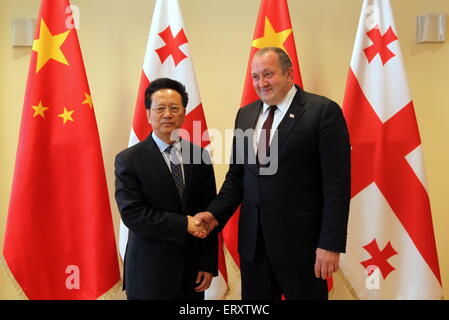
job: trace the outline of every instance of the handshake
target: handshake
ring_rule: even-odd
[[[209,212],[198,212],[194,217],[190,216],[187,216],[188,222],[187,232],[192,235],[198,238],[206,238],[209,234],[218,224],[216,218]]]

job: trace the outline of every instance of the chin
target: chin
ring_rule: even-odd
[[[266,103],[268,104],[272,104],[270,103],[273,102],[274,99],[273,95],[269,94],[263,94],[261,95],[260,96],[261,100]]]
[[[270,105],[274,105],[277,104],[272,101],[274,100],[267,99],[261,99],[263,102],[270,106]]]
[[[167,135],[171,135],[172,133],[175,129],[169,128],[171,129],[161,130],[162,133]]]

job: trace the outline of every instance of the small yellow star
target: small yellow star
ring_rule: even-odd
[[[89,104],[89,106],[92,110],[93,104],[93,103],[91,95],[90,95],[86,93],[85,94],[86,99],[81,103],[84,104]]]
[[[44,107],[42,104],[42,101],[40,101],[38,106],[32,106],[32,107],[35,111],[33,117],[34,118],[39,115],[40,116],[43,118],[45,118],[45,116],[44,112],[49,109],[48,107]]]
[[[72,122],[74,121],[72,117],[72,115],[74,112],[74,110],[70,111],[68,111],[64,106],[64,113],[58,115],[58,117],[61,117],[64,121],[64,125],[65,125],[67,121],[72,121]]]
[[[267,17],[265,17],[264,36],[260,38],[253,40],[252,46],[259,49],[266,47],[278,47],[282,49],[287,52],[284,46],[285,41],[289,37],[292,32],[292,28],[277,32],[275,31],[271,23]]]
[[[69,64],[61,49],[61,45],[62,46],[66,40],[70,32],[70,30],[60,34],[54,35],[51,33],[44,20],[42,18],[41,20],[39,36],[39,39],[34,40],[32,48],[33,51],[37,52],[36,74],[46,65],[46,63],[52,59],[63,64],[68,65]]]

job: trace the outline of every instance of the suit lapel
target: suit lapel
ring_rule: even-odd
[[[298,91],[296,93],[291,104],[279,125],[275,134],[278,140],[278,152],[287,139],[290,133],[304,113],[304,106],[306,102],[306,98],[303,90],[299,87],[295,85]],[[243,130],[252,129],[251,133],[245,141],[245,155],[250,157],[248,159],[256,159],[256,152],[253,146],[254,136],[254,132],[263,104],[260,100],[256,107],[251,108],[251,112],[248,112],[246,119],[241,119],[241,125],[239,128]],[[245,162],[248,168],[255,174],[259,174],[259,166],[255,163],[249,165],[245,158]],[[275,152],[274,157],[278,156]]]
[[[253,159],[256,160],[256,151],[253,144],[254,138],[255,129],[263,104],[261,100],[256,107],[252,108],[251,112],[248,113],[247,119],[245,119],[244,124],[243,131],[250,129],[250,133],[251,133],[248,137],[245,142],[245,147],[246,155],[245,163],[247,163],[247,167],[255,174],[258,175],[259,169],[257,162],[252,163],[248,163],[247,159]]]
[[[156,143],[152,137],[152,132],[145,141],[145,149],[148,155],[147,160],[149,161],[144,164],[148,166],[151,170],[152,175],[157,174],[157,179],[161,180],[161,186],[166,187],[168,192],[175,197],[181,202],[177,189],[170,170],[159,148]]]
[[[304,91],[299,87],[295,85],[297,89],[295,96],[290,106],[279,125],[275,133],[277,135],[278,143],[278,152],[287,139],[291,131],[305,112],[304,106],[306,102]],[[263,103],[260,101],[257,107],[253,108],[251,112],[249,112],[247,118],[242,121],[242,129],[244,130],[248,129],[255,129]],[[253,138],[254,130],[248,138],[246,150],[250,153],[254,160],[256,153],[253,146]],[[256,162],[255,164],[247,164],[247,167],[257,175],[259,172],[259,168]],[[278,158],[278,153],[274,153],[274,157]]]
[[[181,138],[181,151],[183,164],[184,176],[185,185],[184,188],[183,211],[184,212],[186,208],[187,204],[187,200],[189,197],[189,191],[192,190],[193,176],[193,160],[194,155],[192,155],[193,151],[193,147],[188,142]]]
[[[277,129],[278,141],[278,150],[280,150],[282,146],[285,142],[289,134],[293,128],[299,120],[303,114],[305,110],[304,106],[305,102],[305,96],[303,90],[297,86],[297,90],[298,90],[291,104],[284,117],[280,123]]]
[[[258,118],[260,114],[261,108],[262,110],[263,103],[260,101],[256,107],[252,108],[252,112],[250,112],[247,119],[247,123],[248,125],[247,129],[255,129],[255,127],[257,123]]]

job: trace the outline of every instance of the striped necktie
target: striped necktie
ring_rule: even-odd
[[[180,160],[177,158],[176,153],[176,149],[173,145],[169,145],[165,150],[164,152],[169,155],[171,171],[172,176],[176,186],[178,193],[180,197],[181,201],[183,201],[184,191],[184,185],[181,165]]]

